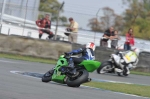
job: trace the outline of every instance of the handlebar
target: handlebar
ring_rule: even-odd
[[[70,58],[71,57],[73,53],[66,53],[65,51],[64,56],[65,54],[65,58]]]

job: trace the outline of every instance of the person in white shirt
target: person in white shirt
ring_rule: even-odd
[[[68,34],[68,41],[70,41],[72,43],[77,43],[77,37],[78,33],[77,35],[78,31],[78,23],[76,21],[75,22],[73,18],[69,18],[70,25],[69,26],[66,30],[73,33]]]

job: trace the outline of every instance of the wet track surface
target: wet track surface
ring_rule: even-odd
[[[43,83],[40,78],[42,74],[46,72],[50,69],[53,68],[54,65],[45,64],[32,62],[23,61],[7,59],[0,58],[0,99],[127,99],[125,98],[132,99],[145,99],[144,97],[140,97],[129,95],[114,92],[100,89],[90,88],[89,88],[82,86],[78,88],[72,88],[65,85],[59,84],[53,82],[47,83]],[[145,84],[150,85],[150,77],[146,76],[129,75],[128,77],[119,77],[116,75],[100,75],[95,72],[94,73],[90,73],[90,77],[94,80],[98,80],[103,81],[107,80],[132,83]],[[16,74],[9,72],[11,71],[20,71],[24,73],[22,74]],[[30,77],[28,74],[31,73]],[[33,76],[37,76],[38,77],[33,77]]]

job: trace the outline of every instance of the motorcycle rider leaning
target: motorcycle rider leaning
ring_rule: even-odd
[[[65,54],[71,55],[69,54],[73,55],[82,54],[82,56],[80,57],[70,57],[68,60],[68,64],[70,65],[66,66],[70,68],[70,69],[69,73],[72,74],[76,74],[76,69],[74,68],[75,66],[75,64],[79,64],[84,60],[95,60],[95,55],[94,54],[95,48],[95,44],[93,42],[89,42],[89,44],[88,42],[84,48],[81,48],[76,50],[72,50],[72,51]],[[62,73],[65,72],[64,68],[60,68],[60,70]]]
[[[121,69],[115,69],[115,71],[119,72],[120,70],[120,73],[122,68],[123,70],[123,68],[126,69],[128,75],[130,73],[129,68],[135,68],[139,60],[137,60],[139,59],[135,57],[139,57],[139,55],[141,51],[137,48],[132,47],[131,50],[124,52],[116,52],[118,53],[115,53],[121,57],[120,64],[121,62],[120,67]],[[130,60],[130,61],[127,59],[129,56]]]

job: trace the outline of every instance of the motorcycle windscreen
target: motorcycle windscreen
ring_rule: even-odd
[[[135,62],[137,58],[137,55],[135,54],[136,53],[131,51],[129,52],[123,57],[126,63],[128,63]]]
[[[86,67],[85,68],[88,72],[92,72],[98,68],[101,64],[99,61],[88,60],[84,60],[83,62],[78,65],[82,66]]]

